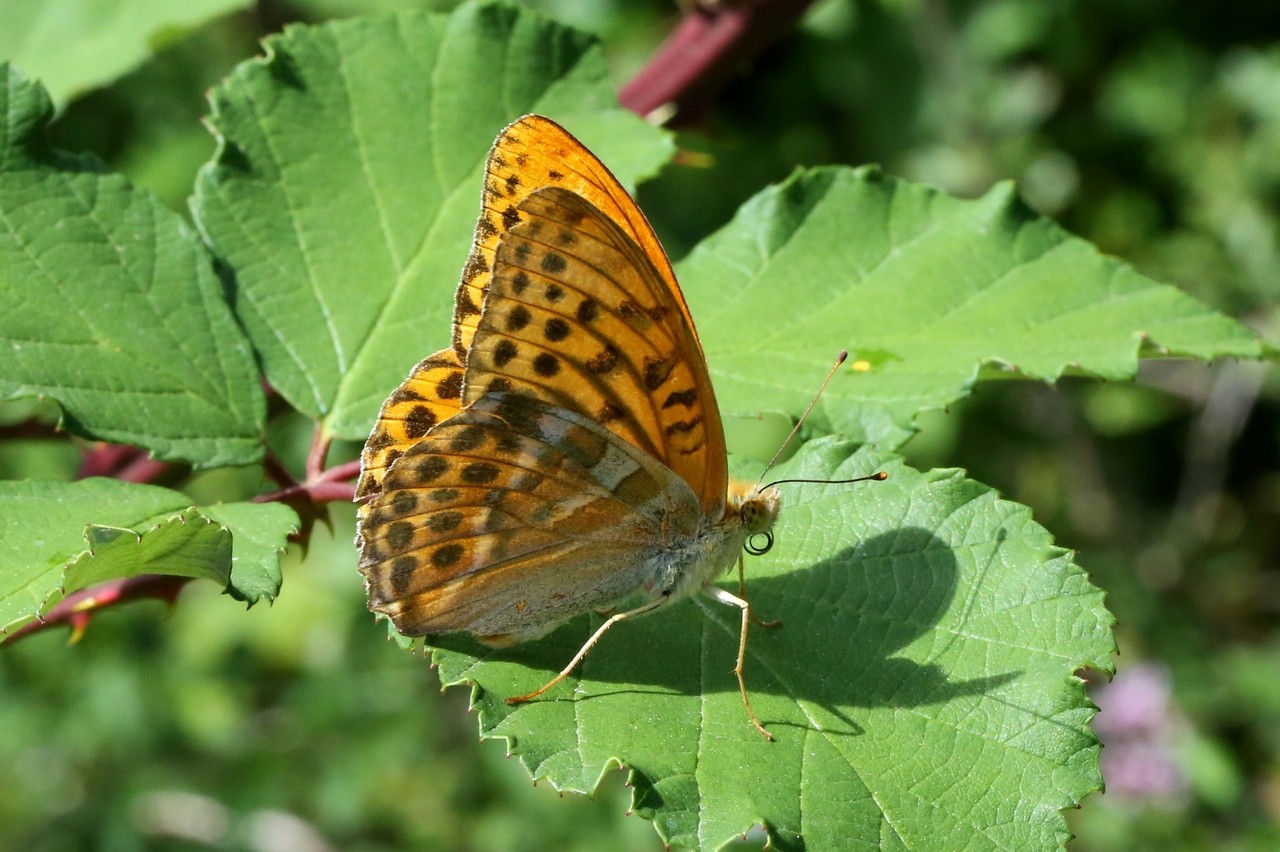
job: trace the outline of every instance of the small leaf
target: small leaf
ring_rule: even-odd
[[[250,5],[248,0],[185,0],[179,4],[168,0],[133,0],[124,4],[118,0],[5,0],[5,25],[0,28],[0,56],[23,68],[40,81],[60,106],[84,91],[104,85],[146,61],[163,42],[176,40],[184,31],[213,18]]]
[[[7,303],[0,318],[0,399],[48,395],[63,407],[65,427],[83,436],[144,447],[163,460],[188,461],[200,467],[252,463],[260,458],[265,404],[252,354],[227,305],[207,251],[182,220],[147,192],[132,187],[121,177],[105,173],[99,162],[48,149],[41,131],[52,115],[48,96],[11,66],[0,64],[0,267],[0,282]]]
[[[233,534],[234,552],[229,591],[237,599],[245,601],[251,606],[261,600],[273,601],[279,593],[282,581],[279,559],[287,547],[287,537],[299,530],[297,513],[283,503],[235,503],[201,507],[201,513],[229,528]]]
[[[613,628],[590,653],[575,676],[532,703],[511,708],[502,699],[539,687],[568,661],[602,619],[581,617],[539,641],[500,651],[485,649],[464,636],[437,637],[433,654],[445,685],[471,681],[483,737],[503,737],[532,773],[562,789],[591,791],[610,762],[632,768],[636,811],[652,819],[664,840],[675,845],[715,849],[760,822],[779,848],[849,848],[884,845],[931,849],[1056,847],[1068,837],[1061,810],[1100,787],[1096,739],[1087,726],[1094,712],[1074,672],[1084,665],[1110,671],[1114,643],[1101,593],[1030,517],[1030,512],[952,470],[924,474],[829,439],[807,445],[777,476],[833,479],[887,469],[888,481],[856,486],[787,485],[774,550],[747,565],[747,596],[762,619],[781,618],[777,629],[752,628],[744,672],[754,708],[778,741],[766,742],[748,723],[732,672],[739,629],[739,613],[711,603],[704,612],[688,601]]]
[[[0,631],[5,631],[44,612],[59,598],[65,567],[90,551],[93,537],[101,536],[108,545],[116,536],[102,527],[130,530],[133,534],[190,506],[190,501],[184,495],[164,488],[123,483],[116,480],[96,478],[70,483],[31,481],[0,481]]]
[[[1018,204],[1009,185],[996,187],[984,198],[968,202],[867,169],[827,168],[801,172],[747,202],[730,224],[698,246],[677,268],[705,349],[721,407],[739,412],[774,406],[799,415],[837,352],[847,348],[852,356],[819,405],[834,431],[887,448],[898,446],[913,433],[916,413],[942,407],[967,394],[983,365],[998,365],[1025,377],[1053,381],[1068,369],[1110,379],[1133,378],[1139,355],[1168,354],[1199,358],[1276,356],[1254,333],[1171,286],[1155,282]]]
[[[234,306],[262,357],[270,383],[292,404],[343,438],[364,439],[384,398],[423,356],[448,345],[452,300],[480,208],[483,162],[495,136],[506,123],[528,112],[548,113],[594,144],[624,182],[656,169],[671,151],[660,132],[617,107],[603,55],[592,38],[522,9],[493,4],[466,4],[449,16],[409,12],[294,29],[266,41],[267,58],[243,64],[211,96],[219,153],[199,178],[193,212],[217,252],[237,270]]]
[[[91,525],[84,531],[88,549],[67,563],[60,591],[67,594],[110,580],[148,574],[161,574],[212,580],[224,588],[230,579],[232,539],[229,531],[200,514],[195,508],[165,518],[153,525],[142,524],[139,530]]]
[[[278,556],[288,534],[297,528],[297,517],[290,508],[277,504],[226,504],[204,509],[191,507],[188,496],[163,488],[96,478],[69,483],[30,481],[0,482],[0,634],[44,613],[66,594],[101,582],[148,573],[211,579],[249,603],[276,596],[279,588]]]

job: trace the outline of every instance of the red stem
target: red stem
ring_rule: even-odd
[[[673,124],[689,124],[697,120],[715,95],[742,66],[789,32],[813,0],[741,0],[705,7],[696,6],[684,17],[650,61],[620,92],[619,99],[623,106],[645,117],[670,103],[675,109]]]
[[[166,575],[140,575],[134,577],[112,580],[69,594],[42,617],[27,623],[8,635],[5,644],[10,644],[34,633],[65,624],[72,628],[72,641],[78,639],[93,613],[103,608],[134,600],[159,599],[172,603],[181,589],[191,578]]]

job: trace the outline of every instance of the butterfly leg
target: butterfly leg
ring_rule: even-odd
[[[739,597],[744,601],[746,601],[744,566],[743,554],[739,552],[738,561]],[[761,627],[771,629],[782,625],[782,621],[778,619],[767,621],[763,620],[752,611],[751,616]]]
[[[705,590],[710,596],[723,603],[740,607],[742,614],[739,648],[736,663],[733,671],[737,678],[742,699],[752,725],[767,739],[773,741],[774,737],[763,727],[750,704],[743,676],[744,662],[749,626],[752,615],[749,604],[746,600],[714,586],[708,586]]]
[[[654,610],[667,602],[669,598],[661,597],[634,609],[614,614],[605,621],[590,637],[564,669],[559,672],[555,677],[541,687],[529,693],[505,699],[508,704],[517,704],[527,702],[537,697],[570,675],[606,631],[616,623],[624,619]]]

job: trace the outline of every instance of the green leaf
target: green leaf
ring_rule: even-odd
[[[974,201],[955,199],[931,188],[887,177],[872,169],[827,168],[801,172],[747,202],[730,224],[698,246],[677,268],[701,336],[722,408],[739,412],[774,406],[799,415],[837,352],[847,347],[851,364],[824,394],[818,408],[834,431],[890,449],[910,437],[917,412],[942,407],[967,394],[985,365],[996,365],[1023,377],[1053,381],[1069,370],[1111,379],[1133,378],[1140,354],[1255,358],[1277,354],[1247,329],[1171,286],[1158,283],[1023,208],[1007,184]]]
[[[128,530],[130,535],[153,528],[162,519],[174,516],[191,505],[184,495],[161,487],[125,483],[115,480],[95,478],[71,483],[31,481],[0,482],[0,608],[0,630],[6,630],[47,610],[60,599],[64,573],[68,567],[89,555],[96,539],[109,548],[117,530]]]
[[[921,473],[829,438],[809,444],[776,475],[828,479],[887,469],[888,481],[855,486],[787,486],[773,551],[748,563],[746,594],[761,618],[782,620],[776,629],[752,628],[744,672],[754,708],[778,741],[768,743],[749,725],[732,672],[739,631],[739,612],[711,603],[704,612],[689,602],[614,627],[590,653],[575,676],[532,703],[510,707],[502,699],[539,687],[566,663],[600,622],[599,616],[579,618],[540,641],[494,652],[460,635],[437,638],[433,657],[445,685],[471,681],[484,737],[502,737],[534,776],[562,789],[592,791],[606,766],[618,763],[632,769],[636,811],[652,819],[664,840],[676,845],[715,849],[759,822],[779,848],[1051,848],[1068,837],[1061,811],[1100,786],[1096,739],[1087,726],[1094,712],[1074,671],[1085,665],[1110,671],[1114,642],[1101,593],[1023,508],[953,471]]]
[[[272,386],[302,412],[325,420],[333,435],[363,440],[384,398],[422,357],[449,344],[453,295],[479,213],[483,162],[494,137],[510,121],[528,112],[548,113],[598,149],[624,183],[656,169],[671,151],[661,133],[617,107],[602,53],[591,38],[527,11],[503,5],[465,5],[449,16],[413,13],[366,18],[311,28],[296,27],[266,42],[268,57],[241,66],[211,95],[219,152],[200,177],[193,209],[212,246],[238,271],[233,303],[259,353]]]
[[[0,59],[11,61],[39,79],[60,106],[80,93],[112,81],[145,61],[163,42],[176,40],[183,32],[213,18],[250,5],[246,0],[185,0],[179,4],[166,0],[132,0],[126,3],[115,0],[5,0],[5,25],[0,28]]]
[[[225,587],[229,583],[232,541],[229,532],[201,514],[192,507],[180,513],[166,518],[153,525],[142,523],[137,530],[112,526],[90,525],[85,528],[84,536],[89,548],[67,563],[60,589],[61,594],[68,594],[110,580],[147,574],[161,574],[212,580]]]
[[[47,395],[63,406],[64,425],[79,435],[145,447],[158,458],[209,466],[251,463],[259,459],[265,405],[253,357],[228,308],[208,253],[185,223],[149,193],[134,188],[90,158],[72,156],[47,148],[41,131],[52,115],[47,94],[8,65],[0,65],[0,283],[8,305],[0,314],[0,399]]]
[[[237,503],[197,509],[184,494],[163,488],[96,478],[69,483],[30,481],[0,482],[0,634],[47,611],[67,594],[105,581],[144,574],[160,574],[210,579],[247,602],[274,598],[279,588],[278,556],[288,535],[298,527],[295,513],[284,505]]]
[[[261,600],[274,601],[283,583],[279,559],[287,547],[287,537],[298,531],[299,523],[296,512],[285,504],[272,502],[268,503],[235,503],[201,507],[202,514],[228,527],[234,535],[234,552],[229,591],[238,599],[245,601],[251,606]]]

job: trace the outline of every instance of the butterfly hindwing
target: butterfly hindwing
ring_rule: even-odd
[[[489,394],[434,430],[395,463],[383,482],[384,491],[361,510],[361,570],[367,578],[371,609],[390,615],[401,633],[416,635],[466,629],[492,642],[503,635],[525,638],[589,608],[612,605],[645,583],[646,560],[665,536],[690,535],[702,514],[692,490],[670,470],[585,418],[519,393]]]

